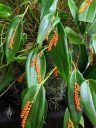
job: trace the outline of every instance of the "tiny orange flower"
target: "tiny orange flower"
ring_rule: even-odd
[[[80,90],[80,86],[76,83],[75,82],[74,91],[74,100],[77,111],[81,111],[80,102],[80,95],[79,97]]]
[[[55,33],[52,38],[48,46],[48,51],[51,51],[52,47],[55,47],[58,41],[58,35],[55,31]]]
[[[34,66],[38,59],[39,58],[35,57],[34,58],[30,66],[31,67],[33,67]]]
[[[22,112],[21,113],[20,118],[21,116],[21,127],[24,128],[25,128],[26,121],[29,114],[30,110],[32,106],[32,104],[29,100],[24,107]]]
[[[59,70],[56,68],[53,73],[54,73],[54,76],[57,77],[59,76]]]
[[[11,50],[14,42],[15,33],[17,32],[13,32],[11,36],[9,44],[9,47]]]
[[[35,66],[35,68],[37,75],[38,83],[40,84],[42,80],[41,81],[41,76],[39,64],[38,59],[39,58],[35,57],[32,62],[30,66],[32,67]]]
[[[68,128],[74,128],[73,122],[69,119],[68,124]]]
[[[79,11],[79,14],[83,13],[87,7],[91,5],[94,0],[83,0],[85,1],[85,5],[83,5]]]
[[[23,73],[17,80],[18,83],[22,83],[23,82],[25,77],[25,73]]]

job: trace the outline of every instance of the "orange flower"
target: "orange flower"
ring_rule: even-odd
[[[59,70],[56,68],[54,71],[54,76],[57,77],[59,76]]]
[[[73,122],[69,119],[68,124],[68,128],[74,128]]]
[[[83,5],[79,11],[79,14],[83,13],[87,7],[91,5],[91,3],[95,0],[85,0],[85,5]]]
[[[33,60],[31,65],[30,65],[32,68],[34,65],[36,70],[38,82],[40,84],[42,80],[41,79],[40,66],[39,68],[38,58],[36,56]]]
[[[30,66],[33,67],[37,61],[39,59],[36,57],[35,56]]]
[[[29,101],[28,100],[25,106],[24,105],[23,112],[22,110],[20,117],[21,115],[21,121],[22,119],[21,123],[21,127],[24,128],[25,128],[26,121],[29,114],[30,110],[32,106],[32,103]]]
[[[17,80],[18,83],[22,83],[25,77],[25,73],[23,73]]]
[[[75,104],[77,111],[81,111],[80,102],[80,95],[79,97],[80,90],[80,86],[76,83],[75,82],[74,93],[74,98]]]
[[[11,50],[14,42],[15,32],[13,32],[11,36],[9,44],[9,47]]]
[[[58,41],[58,35],[55,31],[55,33],[48,46],[48,51],[51,51],[52,47],[55,47]]]

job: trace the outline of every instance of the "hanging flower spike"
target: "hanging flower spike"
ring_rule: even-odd
[[[79,11],[79,14],[83,13],[87,7],[91,5],[94,0],[85,0],[85,5],[83,5]]]
[[[17,80],[18,83],[22,83],[25,77],[25,73],[23,73]]]
[[[92,48],[89,49],[90,53],[90,65],[92,66],[94,63],[94,49]]]
[[[35,66],[35,68],[37,75],[38,83],[40,84],[42,80],[41,77],[40,69],[38,61],[38,59],[39,58],[35,57],[32,62],[30,66],[32,67]]]
[[[58,41],[58,35],[55,31],[55,33],[52,38],[48,46],[48,51],[52,51],[51,50],[53,46],[55,47]]]
[[[73,122],[69,119],[68,124],[68,128],[74,128]]]
[[[15,32],[13,32],[11,36],[9,44],[9,47],[11,50],[14,42]]]
[[[59,70],[56,68],[53,73],[55,77],[58,77],[59,75]]]
[[[80,102],[80,95],[79,97],[80,90],[80,86],[76,83],[75,82],[74,93],[74,98],[76,109],[77,111],[81,111]]]
[[[41,81],[41,76],[40,69],[38,61],[38,59],[35,64],[35,67],[37,75],[38,82],[40,85]]]
[[[24,107],[23,112],[22,110],[20,117],[21,115],[21,127],[24,128],[25,128],[26,121],[29,114],[30,110],[32,106],[32,104],[29,100]]]
[[[35,57],[32,62],[30,66],[31,67],[33,67],[38,60],[38,59],[39,58]]]

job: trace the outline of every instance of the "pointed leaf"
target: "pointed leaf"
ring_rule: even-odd
[[[85,68],[86,69],[88,62],[88,55],[87,50],[85,46],[86,45],[80,44],[81,45],[74,44],[73,47],[73,58],[75,61],[75,63],[80,72],[84,72]]]
[[[59,71],[61,75],[64,79],[67,84],[69,80],[70,68],[70,63],[68,49],[67,39],[65,34],[64,29],[61,23],[60,22],[57,26],[58,36],[58,40],[57,45],[53,48],[52,48],[51,52],[50,52],[53,58],[54,62],[58,68]]]
[[[51,13],[49,14],[54,14],[56,10],[58,0],[49,0],[51,1],[47,0],[45,1],[43,0],[42,0],[41,4],[42,2],[41,7],[41,20],[45,15]]]
[[[65,30],[67,36],[70,42],[70,43],[77,44],[82,44],[83,42],[81,37],[74,31],[69,27],[66,27]]]
[[[90,45],[94,50],[96,56],[96,34],[93,34],[91,38]]]
[[[96,15],[96,0],[95,0],[89,5],[91,6],[89,6],[85,9],[83,13],[79,14],[79,21],[92,22],[93,22],[94,19]],[[87,3],[84,2],[82,3],[80,8],[82,8],[82,6],[83,6]]]
[[[39,46],[42,46],[42,44],[44,40],[46,33],[47,32],[51,22],[53,15],[54,14],[48,14],[44,16],[41,21],[39,27],[37,39],[37,44],[39,44]]]
[[[80,105],[81,111],[78,111],[76,107],[75,101],[74,97],[75,98],[74,96],[75,92],[75,84],[77,83],[79,87],[84,80],[83,76],[81,75],[83,74],[79,74],[81,73],[77,70],[74,70],[71,75],[70,78],[70,82],[68,88],[68,101],[70,112],[70,116],[71,116],[75,126],[79,126],[77,125],[79,124],[82,113],[82,106],[80,101]]]
[[[75,4],[74,0],[68,0],[68,4],[71,14],[73,17],[73,18],[78,25],[78,9]]]
[[[73,125],[72,127],[74,127],[73,121],[72,123],[72,121],[70,115],[70,111],[69,113],[68,107],[65,112],[64,117],[63,128],[68,128],[69,126],[69,122],[73,124],[70,125]],[[76,128],[77,128],[77,127],[76,126]]]
[[[28,127],[32,128],[30,127],[35,128],[41,128],[43,124],[44,120],[44,116],[45,116],[47,111],[47,107],[45,95],[45,90],[43,86],[39,88],[39,87],[35,85],[33,86],[29,89],[27,91],[23,101],[23,104],[22,109],[27,102],[28,101],[33,101],[32,106],[27,119],[26,122],[25,128],[30,128]]]
[[[92,23],[88,23],[85,31],[86,34],[91,35],[95,33],[96,33],[96,28],[94,27],[96,24],[96,18]]]
[[[10,24],[8,29],[6,42],[5,51],[7,62],[8,63],[10,63],[12,60],[12,58],[13,60],[19,48],[21,40],[22,29],[22,25],[21,20],[22,15],[19,15],[15,17],[14,18]]]
[[[37,77],[37,75],[36,71],[35,66],[31,66],[32,62],[36,56],[37,58],[38,56],[38,66],[40,67],[40,71],[41,79],[44,80],[46,71],[46,62],[44,54],[43,53],[41,58],[39,55],[39,51],[38,53],[37,49],[33,49],[29,54],[26,62],[26,71],[27,85],[28,88],[32,87],[34,84],[39,84]]]
[[[80,90],[81,94],[81,98],[84,110],[85,113],[88,117],[93,125],[96,127],[96,82],[92,80],[88,80],[90,81],[84,81],[81,86],[81,92]]]
[[[96,80],[96,65],[92,65],[92,67],[90,64],[84,72],[83,75],[86,79],[92,79]]]
[[[64,121],[63,128],[68,128],[68,123],[70,116],[70,114],[67,108],[64,115]]]

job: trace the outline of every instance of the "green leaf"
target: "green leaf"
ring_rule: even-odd
[[[96,80],[96,63],[95,65],[91,65],[93,66],[89,65],[83,74],[83,76],[87,79],[92,79]]]
[[[10,24],[8,29],[7,34],[6,42],[5,51],[7,61],[8,65],[12,60],[12,58],[13,60],[19,48],[21,40],[22,30],[22,22],[21,21],[22,15],[17,15],[19,16],[14,17]],[[11,43],[12,45],[12,49],[10,48],[9,47]]]
[[[28,88],[32,87],[34,84],[40,84],[38,82],[36,70],[34,65],[33,68],[31,65],[33,60],[34,60],[35,57],[38,57],[38,62],[40,69],[40,71],[41,79],[44,80],[46,71],[46,60],[44,55],[43,53],[41,58],[39,55],[39,51],[36,50],[38,49],[34,49],[29,53],[26,63],[26,71],[27,85]]]
[[[64,29],[61,23],[60,22],[57,26],[58,37],[58,41],[56,46],[50,51],[53,58],[54,62],[58,69],[61,75],[64,79],[67,84],[69,80],[70,70],[70,62],[69,57],[68,46],[67,39],[65,34]]]
[[[70,114],[68,110],[68,108],[67,108],[64,115],[64,119],[63,128],[68,128],[68,123],[70,118]]]
[[[65,30],[67,36],[70,42],[74,44],[82,44],[83,42],[81,37],[74,31],[69,27],[66,27]]]
[[[22,108],[24,107],[28,100],[29,101],[33,101],[32,106],[27,119],[26,122],[25,128],[32,128],[30,127],[35,128],[42,128],[43,122],[44,122],[44,118],[46,114],[47,110],[47,105],[45,95],[45,90],[43,86],[42,85],[39,89],[38,84],[37,86],[35,85],[33,86],[29,89],[27,91],[25,96],[23,100],[23,103]]]
[[[14,75],[12,71],[12,68],[10,66],[6,72],[6,76],[2,79],[0,79],[0,92],[4,90],[5,88],[9,86],[10,82],[12,82],[13,78],[14,80]]]
[[[60,21],[60,17],[56,16],[53,21],[52,24],[52,28],[54,28]]]
[[[81,98],[84,110],[85,113],[88,117],[93,125],[96,127],[96,81],[90,80],[86,81],[84,81],[81,86],[81,92],[80,90],[81,94]]]
[[[75,85],[76,82],[80,87],[81,83],[85,80],[84,79],[82,75],[78,70],[74,70],[71,74],[70,78],[70,82],[68,88],[68,102],[70,111],[70,115],[73,121],[75,126],[78,126],[79,124],[82,113],[82,112],[83,111],[78,111],[76,108],[74,97],[74,93],[75,89],[74,91]],[[81,110],[82,110],[82,104],[80,103]]]
[[[91,37],[90,44],[91,48],[93,48],[96,56],[96,34],[93,34]]]
[[[92,23],[96,15],[96,0],[94,0],[91,4],[91,5],[86,8],[83,13],[79,14],[79,18],[78,16],[79,20],[79,21],[90,22]],[[84,1],[83,3],[82,3],[80,8],[82,8],[83,5],[84,7],[85,3]]]
[[[12,13],[12,9],[8,6],[4,5],[5,4],[0,3],[0,17],[1,19],[5,19],[10,17]]]
[[[96,24],[96,18],[92,23],[88,23],[85,31],[86,34],[91,35],[95,33],[96,33],[96,28],[94,27]]]
[[[68,4],[71,14],[73,17],[73,18],[78,25],[78,9],[75,4],[74,0],[68,0]]]
[[[54,14],[48,14],[44,16],[40,23],[38,33],[37,40],[37,44],[39,44],[39,46],[42,46],[42,44],[44,40],[46,33],[47,32],[51,22],[53,15]]]
[[[73,44],[73,58],[75,62],[75,64],[79,70],[80,72],[84,72],[85,68],[86,69],[88,62],[88,57],[87,50],[85,46],[86,45],[80,44],[81,45],[75,44]]]
[[[84,119],[82,115],[79,123],[83,128],[84,128]]]
[[[56,11],[57,4],[58,0],[50,0],[50,1],[48,0],[44,1],[46,0],[42,0],[41,5],[41,20],[45,15],[49,14],[53,14],[53,16]]]

